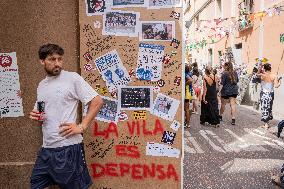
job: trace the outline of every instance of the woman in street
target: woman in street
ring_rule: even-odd
[[[259,78],[260,76],[261,82],[260,103],[262,115],[261,121],[265,122],[264,123],[264,127],[268,129],[269,127],[268,122],[273,119],[272,113],[272,109],[274,97],[274,87],[277,88],[280,86],[281,82],[281,78],[278,79],[276,75],[271,73],[271,65],[268,63],[267,63],[263,65],[263,67],[264,73],[260,73],[260,68],[258,74]]]
[[[220,85],[221,101],[220,117],[219,115],[220,120],[222,120],[222,116],[225,110],[225,107],[227,103],[229,103],[231,108],[231,116],[232,120],[230,124],[235,125],[236,113],[236,98],[238,95],[238,86],[237,84],[239,80],[238,77],[237,73],[233,68],[233,64],[230,62],[226,62],[224,65],[224,72],[222,73]]]
[[[198,114],[198,110],[197,108],[202,98],[201,97],[202,81],[202,77],[199,72],[198,68],[193,68],[192,74],[193,72],[192,80],[193,78],[192,86],[195,94],[195,98],[192,99],[193,106],[192,111],[192,113]]]
[[[215,76],[215,75],[212,74],[212,68],[207,66],[205,69],[205,72],[203,84],[203,92],[202,96],[201,107],[200,124],[204,125],[205,123],[206,122],[216,127],[218,127],[220,123],[219,116],[218,102],[217,97],[216,86],[218,82],[218,81]]]

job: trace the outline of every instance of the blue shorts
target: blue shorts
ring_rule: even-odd
[[[85,160],[84,145],[82,143],[69,146],[56,148],[41,148],[38,154],[37,159],[34,166],[30,180],[32,189],[42,189],[51,185],[58,185],[62,189],[87,189],[92,185],[92,181],[87,168]]]

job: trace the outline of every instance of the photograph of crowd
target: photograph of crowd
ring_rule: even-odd
[[[97,115],[96,119],[101,121],[110,122],[117,122],[118,120],[118,104],[116,100],[113,100],[109,98],[105,97],[103,97],[104,104]]]
[[[139,13],[120,11],[110,11],[112,12],[107,12],[104,16],[104,23],[103,34],[106,35],[126,36],[133,37],[137,37],[138,35],[138,27]]]
[[[174,101],[166,97],[157,97],[154,107],[154,109],[165,114],[168,114],[173,102]]]
[[[145,41],[151,41],[155,40],[160,41],[170,41],[174,38],[175,32],[175,23],[170,21],[168,22],[142,22],[142,28],[141,26],[142,32],[140,32],[140,40]]]
[[[172,98],[161,93],[159,93],[156,98],[154,104],[153,108],[151,111],[152,114],[167,120],[172,121],[173,121],[174,118],[179,106],[180,102],[179,100]]]
[[[152,8],[165,8],[176,7],[180,7],[182,4],[181,0],[149,0],[149,7]]]
[[[113,0],[113,6],[117,7],[126,6],[140,6],[145,4],[145,0]]]

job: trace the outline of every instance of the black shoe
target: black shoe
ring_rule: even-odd
[[[232,120],[231,124],[234,125],[235,125],[235,119],[232,119]]]
[[[204,126],[205,124],[205,122],[199,122],[201,123],[199,124]]]
[[[222,120],[222,116],[220,114],[218,117],[221,122]]]

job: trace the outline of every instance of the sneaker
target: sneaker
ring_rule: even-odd
[[[263,128],[267,130],[271,127],[267,124],[269,123],[265,123],[265,124],[260,127]]]
[[[214,128],[217,128],[221,125],[218,124],[212,125]]]
[[[232,120],[231,124],[234,125],[235,125],[235,119],[232,119]]]

